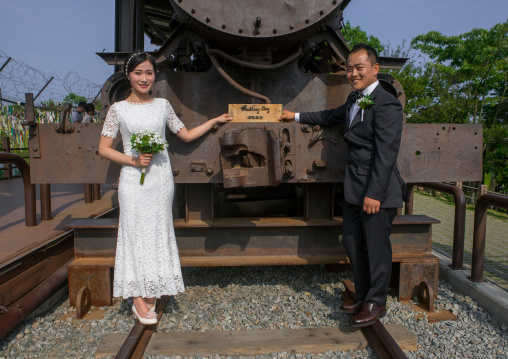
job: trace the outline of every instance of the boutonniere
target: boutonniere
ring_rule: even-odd
[[[363,110],[364,110],[368,107],[374,105],[374,103],[373,99],[371,95],[366,95],[361,98],[362,99],[357,100],[357,105]]]

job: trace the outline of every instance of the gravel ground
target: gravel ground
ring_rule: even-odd
[[[250,330],[342,326],[349,325],[349,316],[339,312],[340,292],[343,288],[342,281],[350,276],[350,272],[334,273],[326,272],[323,266],[280,266],[282,267],[184,268],[184,279],[188,290],[170,301],[159,327],[158,331],[179,331]],[[454,292],[446,282],[440,281],[437,300],[434,307],[438,310],[450,309],[458,318],[457,322],[449,321],[430,324],[425,320],[416,320],[411,309],[389,297],[388,315],[381,322],[404,324],[417,338],[419,348],[417,352],[407,352],[408,358],[506,358],[508,351],[508,328],[500,323],[469,297]],[[104,319],[94,320],[76,320],[74,316],[64,317],[70,310],[68,297],[64,297],[51,311],[27,320],[18,326],[0,341],[0,359],[15,358],[93,358],[97,347],[106,334],[117,332],[129,332],[135,322],[130,309],[133,300],[117,301],[111,307],[93,308],[92,312],[105,311]],[[329,352],[319,355],[276,353],[254,358],[377,358],[371,348],[367,350],[335,353]],[[163,358],[160,356],[149,356],[145,354],[146,358]]]

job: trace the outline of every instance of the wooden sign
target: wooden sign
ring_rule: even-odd
[[[282,104],[229,104],[229,116],[232,117],[234,122],[278,122],[279,115],[282,115]]]

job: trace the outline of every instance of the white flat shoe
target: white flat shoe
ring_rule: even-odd
[[[132,310],[134,314],[141,324],[146,325],[150,325],[158,323],[156,315],[154,318],[142,318],[138,313],[135,306],[133,304],[132,309]],[[154,312],[150,311],[148,313],[147,311],[147,316],[151,316],[155,314]]]

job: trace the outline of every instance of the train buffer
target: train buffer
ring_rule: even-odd
[[[221,218],[213,220],[193,220],[175,219],[174,224],[182,267],[213,266],[299,265],[326,264],[348,264],[348,259],[344,248],[340,242],[342,223],[342,217],[335,217],[330,220],[306,221],[298,216],[291,218]],[[75,306],[78,292],[82,287],[88,287],[91,291],[92,306],[112,305],[112,283],[118,224],[118,218],[99,218],[97,219],[81,219],[72,223],[67,227],[74,229],[75,245],[75,258],[69,265],[69,293],[71,306]],[[391,236],[393,255],[393,265],[391,287],[398,288],[398,300],[409,300],[418,296],[418,285],[425,280],[436,294],[440,262],[432,253],[432,224],[440,223],[436,219],[423,215],[401,215],[395,217]]]

